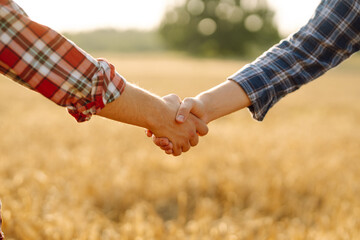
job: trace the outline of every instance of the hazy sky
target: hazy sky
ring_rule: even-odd
[[[64,0],[60,1],[38,0],[15,0],[28,14],[33,19],[41,23],[51,27],[59,31],[71,31],[86,30],[94,28],[107,27],[112,27],[124,29],[134,28],[141,29],[151,29],[158,25],[167,6],[182,0],[104,0],[100,1],[90,0]],[[314,11],[320,0],[268,0],[268,3],[273,7],[276,12],[276,19],[281,32],[287,34],[294,31],[307,22]]]

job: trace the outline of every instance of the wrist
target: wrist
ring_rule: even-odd
[[[146,124],[148,129],[152,131],[154,133],[158,133],[164,126],[164,122],[166,122],[166,113],[170,111],[169,110],[164,100],[160,98],[157,98],[151,105],[150,111],[151,111],[146,119]]]
[[[202,116],[198,117],[202,120],[207,124],[214,119],[211,119],[211,108],[208,107],[211,106],[211,98],[206,91],[197,96],[195,98],[196,101],[199,109],[202,109]]]

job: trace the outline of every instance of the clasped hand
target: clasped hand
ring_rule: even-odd
[[[162,98],[168,104],[173,106],[177,106],[176,112],[176,116],[169,121],[173,123],[163,127],[167,128],[167,132],[170,132],[171,127],[174,123],[177,127],[181,126],[184,132],[176,132],[180,130],[175,130],[174,135],[166,135],[162,136],[157,134],[154,134],[151,130],[147,130],[146,133],[148,137],[152,137],[154,144],[161,148],[167,154],[177,156],[181,155],[181,153],[189,151],[191,147],[193,147],[197,145],[199,141],[199,136],[204,136],[208,133],[208,129],[206,125],[209,121],[205,112],[204,105],[200,99],[194,98],[186,98],[182,101],[177,95],[171,94]]]
[[[199,141],[199,136],[205,136],[208,132],[207,123],[251,105],[251,102],[245,91],[236,83],[232,81],[226,81],[213,88],[203,92],[193,98],[187,98],[183,101],[177,96],[173,94],[161,98],[127,82],[126,90],[121,97],[112,102],[107,104],[98,114],[98,115],[121,122],[130,124],[145,128],[149,137],[153,137],[154,143],[167,153],[178,157],[183,152],[187,152],[192,146],[196,146]]]

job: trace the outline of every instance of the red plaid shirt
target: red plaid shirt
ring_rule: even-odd
[[[55,31],[47,27],[32,21],[20,7],[16,3],[11,0],[0,0],[0,72],[17,82],[27,87],[40,93],[57,104],[68,108],[70,114],[74,116],[78,122],[89,120],[92,115],[97,113],[108,103],[112,102],[121,94],[125,87],[126,83],[124,78],[116,72],[114,66],[103,59],[96,60],[63,36]]]

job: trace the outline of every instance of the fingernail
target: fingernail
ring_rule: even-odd
[[[184,122],[185,117],[182,115],[178,115],[176,119],[178,120],[176,121],[183,122]]]

